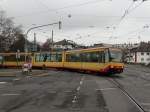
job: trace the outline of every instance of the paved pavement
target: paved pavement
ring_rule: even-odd
[[[140,65],[128,65],[125,69],[124,73],[121,74],[121,78],[119,78],[117,79],[120,84],[128,91],[130,95],[132,95],[145,110],[145,111],[150,112],[150,69],[149,67],[145,67]]]
[[[149,79],[149,68],[147,68],[138,66],[128,65],[124,73],[120,74],[116,74],[116,76],[108,77],[101,76],[88,74],[79,73],[66,71],[56,71],[52,70],[46,71],[45,75],[39,75],[19,77],[0,77],[0,112],[140,112],[133,102],[128,98],[114,85],[106,79],[109,78],[116,79],[135,99],[143,106],[145,110],[149,111],[150,103],[150,97],[149,93],[150,91],[149,87],[150,87]]]

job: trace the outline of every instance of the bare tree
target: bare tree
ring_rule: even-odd
[[[9,18],[7,17],[5,12],[4,11],[0,11],[0,52],[2,52],[9,51],[10,47],[13,43],[19,34],[21,34],[22,30],[21,32],[21,26],[17,26],[17,27],[14,25],[13,18]]]
[[[42,51],[50,51],[52,47],[52,39],[48,39],[43,43],[42,47]]]

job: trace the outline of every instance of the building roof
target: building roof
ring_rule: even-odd
[[[139,47],[133,48],[132,47],[131,52],[150,52],[150,42],[145,43],[147,42],[141,42]]]
[[[66,52],[73,52],[86,51],[93,51],[91,50],[95,51],[96,50],[97,52],[98,48],[100,50],[101,49],[102,50],[110,48],[110,49],[118,51],[122,51],[121,50],[120,48],[116,48],[104,47],[89,47],[91,48],[87,48],[83,49],[84,48],[79,49],[69,50]]]
[[[56,42],[55,45],[73,45],[75,43],[68,41],[70,40],[63,39],[63,40]]]
[[[112,44],[100,43],[96,43],[98,44],[94,44],[94,47],[112,47]]]

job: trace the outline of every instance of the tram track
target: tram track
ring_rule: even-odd
[[[114,87],[116,87],[120,90],[121,90],[122,93],[127,97],[128,97],[131,102],[138,108],[140,112],[146,112],[144,109],[137,100],[128,93],[124,88],[116,79],[112,78],[107,78],[107,82],[108,81],[114,85],[116,86]]]

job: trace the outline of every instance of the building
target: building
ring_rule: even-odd
[[[130,49],[130,50],[126,58],[126,61],[132,63],[138,63],[149,64],[150,62],[150,42],[146,43],[145,42],[141,42],[139,47],[137,47]]]
[[[120,44],[111,44],[101,43],[97,43],[99,44],[94,44],[94,47],[110,47],[124,49],[129,49],[134,48],[139,46],[139,43],[130,44],[132,43],[130,43],[126,44],[128,43]]]
[[[97,43],[99,44],[94,44],[94,47],[113,47],[113,45],[111,44],[101,43]]]
[[[135,44],[129,43],[126,43],[122,44],[116,44],[112,45],[112,47],[124,49],[131,49],[139,46],[141,44],[137,43],[133,43]]]
[[[68,50],[77,48],[78,46],[76,43],[70,40],[62,39],[64,40],[59,41],[54,43],[54,47],[53,45],[54,50]]]

